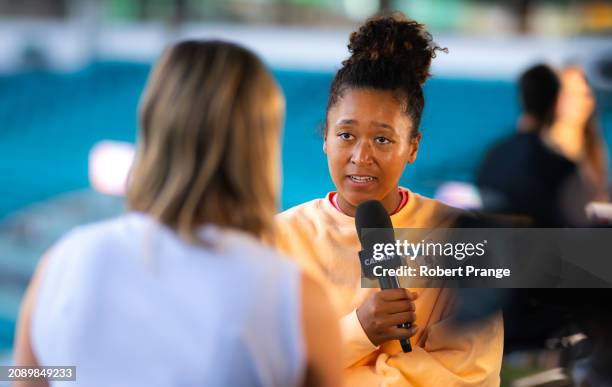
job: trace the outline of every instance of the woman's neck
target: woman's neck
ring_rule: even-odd
[[[391,193],[381,200],[381,202],[388,214],[392,214],[396,211],[399,206],[401,202],[402,197],[398,187],[397,187],[391,191]],[[356,206],[354,206],[344,199],[342,195],[338,191],[337,196],[337,204],[340,209],[344,214],[349,216],[354,217],[356,212]]]

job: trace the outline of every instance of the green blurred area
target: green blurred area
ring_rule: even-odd
[[[89,4],[89,8],[100,10],[105,22],[113,23],[151,21],[175,24],[185,22],[218,22],[322,26],[341,26],[354,25],[379,11],[400,11],[427,25],[430,30],[454,33],[484,34],[531,33],[543,35],[608,34],[612,31],[612,0],[384,0],[84,0],[80,1],[66,0],[31,0],[20,2],[0,1],[0,18],[18,18],[23,16],[77,18],[83,16],[83,4]]]

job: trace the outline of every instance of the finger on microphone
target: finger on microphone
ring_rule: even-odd
[[[412,301],[416,300],[418,297],[418,293],[409,291],[410,290],[406,289],[405,290],[407,294],[408,299],[410,299]]]
[[[416,308],[413,302],[403,299],[405,300],[400,300],[388,302],[384,307],[384,311],[390,313],[397,313],[410,311],[411,312],[415,312]]]
[[[416,314],[413,312],[404,312],[400,313],[397,313],[390,316],[386,323],[390,326],[396,326],[405,323],[410,323],[414,322],[416,318]]]
[[[410,300],[411,298],[409,297],[408,292],[404,289],[400,288],[397,288],[393,289],[387,289],[381,290],[380,295],[381,298],[386,301],[393,301],[406,299]]]

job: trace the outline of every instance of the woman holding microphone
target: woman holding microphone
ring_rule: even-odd
[[[459,211],[400,187],[399,181],[406,166],[415,161],[421,137],[419,125],[424,106],[423,84],[429,76],[430,62],[438,49],[424,26],[399,14],[369,20],[350,36],[349,49],[351,54],[333,80],[328,101],[323,149],[327,156],[329,171],[336,189],[324,198],[311,201],[287,210],[277,217],[277,243],[280,249],[292,256],[325,286],[340,316],[344,355],[345,383],[351,386],[499,386],[503,341],[503,326],[500,315],[469,329],[457,329],[450,322],[456,300],[449,289],[381,290],[360,288],[360,264],[356,254],[361,248],[355,228],[355,210],[360,203],[373,199],[382,202],[396,228],[428,228],[451,226]],[[397,339],[412,338],[413,352],[404,353]],[[406,322],[413,324],[408,330],[396,326]]]
[[[285,102],[274,79],[255,55],[239,46],[216,41],[186,41],[168,49],[153,70],[141,103],[138,151],[127,194],[128,213],[115,219],[75,229],[56,244],[42,260],[24,298],[16,335],[15,358],[16,366],[76,366],[76,386],[338,386],[340,382],[339,334],[333,312],[320,287],[301,272],[296,265],[259,243],[257,239],[270,232],[278,200],[279,139]],[[45,379],[20,382],[24,386],[47,385]]]

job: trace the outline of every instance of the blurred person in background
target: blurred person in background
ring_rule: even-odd
[[[76,386],[258,386],[341,385],[339,335],[335,315],[321,288],[294,264],[258,242],[258,238],[269,233],[277,207],[279,139],[284,111],[284,98],[270,73],[254,54],[238,46],[217,41],[184,41],[167,50],[152,72],[141,103],[141,125],[137,155],[127,195],[128,213],[115,219],[75,229],[54,246],[42,260],[23,301],[15,344],[15,364],[19,366],[40,365],[76,365]],[[32,381],[16,385],[47,385]]]
[[[477,185],[481,188],[484,208],[493,212],[525,215],[531,218],[535,227],[560,227],[586,224],[585,207],[589,201],[608,201],[608,163],[606,155],[606,146],[600,133],[594,115],[594,99],[583,73],[578,67],[569,67],[559,72],[548,66],[540,64],[529,69],[520,77],[519,84],[521,103],[524,111],[519,122],[519,132],[495,146],[487,153],[478,172]]]
[[[361,249],[354,218],[357,205],[367,200],[379,200],[390,215],[394,227],[403,228],[445,227],[451,225],[459,214],[458,210],[399,186],[399,181],[406,167],[416,160],[421,135],[419,125],[424,107],[423,85],[428,78],[431,61],[439,49],[424,26],[399,14],[371,18],[350,36],[349,49],[351,55],[336,74],[329,94],[323,149],[327,156],[329,172],[337,191],[287,210],[277,217],[277,246],[296,259],[324,285],[341,315],[345,373],[345,384],[352,386],[404,385],[419,386],[498,386],[503,344],[503,325],[500,314],[469,328],[458,328],[451,323],[456,300],[452,289],[399,289],[385,290],[361,288],[361,268],[357,253]],[[403,353],[398,339],[412,337],[413,352]],[[407,322],[412,325],[410,329],[398,328],[398,324]]]
[[[607,150],[594,116],[595,100],[584,75],[580,68],[573,66],[558,71],[547,65],[540,64],[530,68],[522,74],[519,80],[519,90],[523,112],[519,122],[518,132],[495,146],[488,152],[480,167],[477,182],[482,191],[484,208],[492,212],[524,215],[531,219],[530,225],[537,227],[569,227],[590,225],[585,215],[585,205],[591,201],[609,201]],[[608,385],[610,379],[609,370],[610,327],[611,317],[606,304],[607,292],[603,289],[578,289],[541,288],[537,289],[513,289],[504,306],[505,332],[505,350],[509,352],[545,348],[547,339],[559,341],[576,334],[585,335],[589,339],[571,349],[574,344],[567,346],[561,366],[566,367],[580,357],[590,356],[583,371],[594,385]]]
[[[576,163],[583,178],[588,188],[588,200],[608,202],[610,198],[609,193],[607,146],[604,141],[595,114],[596,102],[585,75],[581,68],[577,66],[570,66],[560,71],[561,85],[561,90],[558,97],[557,112],[557,119],[551,129],[549,142],[568,158]]]

